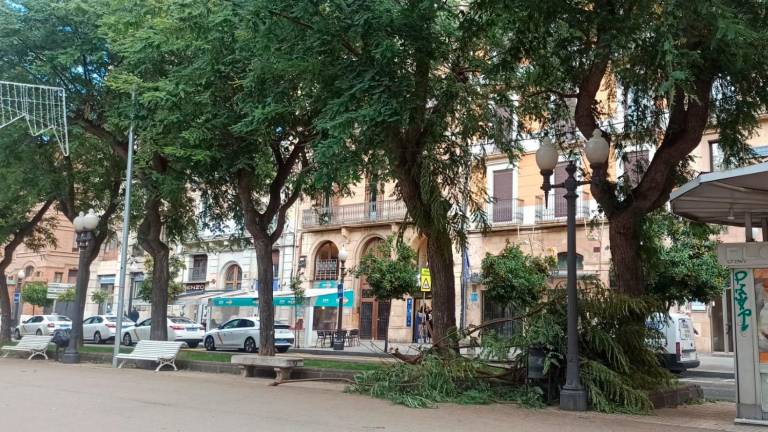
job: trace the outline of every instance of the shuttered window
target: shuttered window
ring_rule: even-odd
[[[493,176],[493,211],[492,217],[494,222],[499,222],[512,221],[515,213],[513,195],[513,169],[503,170],[494,171]]]
[[[566,191],[565,188],[554,188],[554,207],[555,217],[559,218],[567,216],[567,202],[565,198]],[[566,169],[568,162],[562,162],[557,164],[554,170],[554,175],[553,184],[559,184],[565,181],[568,175]]]

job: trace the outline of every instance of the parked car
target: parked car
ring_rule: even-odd
[[[218,349],[243,350],[250,353],[254,353],[258,351],[259,343],[259,333],[260,325],[258,319],[251,317],[245,317],[243,318],[234,318],[228,321],[216,329],[210,330],[205,334],[204,343],[206,350],[213,351]],[[275,346],[277,351],[281,353],[287,352],[294,342],[294,335],[289,325],[281,323],[276,323],[274,327],[275,331]]]
[[[197,348],[203,339],[204,333],[202,326],[187,318],[183,317],[167,317],[167,324],[168,328],[167,333],[168,341],[184,342],[190,348]],[[129,346],[141,340],[150,340],[151,317],[133,326],[123,329],[121,333],[121,340],[124,345]]]
[[[114,340],[116,332],[117,322],[117,317],[110,315],[96,315],[98,316],[93,316],[83,321],[83,339],[99,344],[101,344],[111,339]],[[122,327],[125,328],[135,326],[136,323],[126,318],[123,319]]]
[[[648,320],[648,325],[660,332],[661,357],[661,361],[664,367],[673,372],[683,372],[688,369],[693,369],[700,365],[694,339],[695,331],[692,320],[688,315],[672,313],[665,317],[657,314]]]
[[[56,329],[71,329],[71,321],[68,317],[60,315],[36,315],[24,321],[16,327],[14,334],[15,338],[19,340],[22,336],[29,335],[52,335]]]

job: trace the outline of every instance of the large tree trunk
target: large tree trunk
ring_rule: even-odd
[[[11,304],[7,281],[5,275],[5,269],[0,268],[0,325],[0,345],[11,340],[11,322],[12,318],[11,309]]]
[[[31,219],[22,225],[16,232],[11,239],[3,248],[3,254],[0,263],[0,316],[3,320],[0,324],[0,344],[10,340],[12,323],[10,295],[8,288],[6,277],[6,272],[13,259],[13,255],[17,247],[22,244],[25,238],[33,233],[38,223],[42,220],[54,201],[49,199],[41,207],[36,210]]]
[[[260,329],[259,354],[265,356],[275,356],[274,329],[274,313],[272,283],[273,279],[272,254],[272,244],[268,239],[258,241],[254,241],[254,245],[257,259],[257,268],[259,307]]]
[[[645,290],[645,282],[640,254],[639,220],[630,213],[625,211],[610,218],[609,233],[611,256],[617,283],[621,293],[633,296],[641,296]]]
[[[81,256],[79,262],[76,284],[74,315],[71,317],[72,321],[72,328],[70,334],[71,340],[70,345],[74,342],[78,349],[83,346],[83,328],[84,310],[87,300],[87,295],[90,276],[90,269],[91,265],[98,255],[102,242],[98,241],[98,237],[95,236],[89,243],[86,249],[80,252]]]
[[[432,341],[439,349],[455,347],[458,341],[453,339],[456,331],[455,288],[454,268],[451,239],[447,230],[443,227],[438,227],[428,235],[428,251],[429,265],[432,282],[432,306],[433,328]]]
[[[150,197],[145,204],[145,216],[138,230],[138,240],[142,247],[152,258],[154,263],[152,275],[152,299],[150,340],[167,340],[167,322],[168,288],[170,280],[169,260],[170,248],[162,241],[161,236],[163,224],[161,214],[162,200],[158,197]]]

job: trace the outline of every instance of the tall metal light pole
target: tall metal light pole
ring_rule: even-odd
[[[62,363],[80,363],[80,356],[78,350],[78,342],[82,337],[82,325],[85,301],[88,285],[88,281],[85,270],[88,265],[88,261],[86,253],[89,244],[93,239],[93,232],[99,224],[99,218],[91,208],[86,216],[81,212],[73,221],[74,227],[77,234],[77,244],[80,251],[75,303],[74,317],[72,317],[73,325],[69,343],[62,357]]]
[[[132,119],[130,124],[125,187],[124,210],[122,233],[122,239],[120,261],[118,300],[116,328],[112,365],[114,368],[118,368],[118,359],[120,344],[122,337],[122,326],[124,314],[124,298],[129,235],[130,231],[130,220],[131,200],[132,180],[134,141],[134,124]],[[132,103],[135,99],[135,89],[132,93]]]
[[[338,256],[340,267],[340,278],[337,287],[338,303],[337,327],[335,336],[333,339],[333,350],[344,350],[346,336],[342,328],[343,308],[344,295],[343,288],[343,284],[346,272],[345,263],[348,257],[348,252],[343,247]]]
[[[578,197],[577,190],[578,186],[591,183],[587,181],[580,181],[575,178],[577,168],[574,160],[570,160],[566,168],[567,176],[564,182],[552,185],[550,180],[558,161],[558,152],[550,138],[545,138],[536,153],[536,161],[543,178],[542,190],[545,194],[545,205],[548,205],[548,193],[555,188],[562,188],[566,190],[565,197],[567,204],[567,356],[566,382],[560,394],[560,408],[569,411],[586,411],[588,402],[586,390],[580,381],[580,366],[578,324],[578,297],[576,267],[576,201]],[[585,151],[593,169],[592,182],[602,181],[605,171],[605,164],[608,158],[609,146],[606,140],[602,138],[600,130],[596,129],[585,147]]]

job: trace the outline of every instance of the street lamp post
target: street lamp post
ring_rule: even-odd
[[[336,335],[333,339],[333,350],[344,350],[346,336],[342,329],[343,307],[344,294],[343,289],[343,282],[346,274],[345,263],[348,257],[348,252],[343,247],[338,256],[340,267],[340,278],[337,286],[338,302],[338,311]]]
[[[545,138],[536,153],[536,161],[543,178],[542,190],[545,194],[545,206],[548,205],[548,193],[555,188],[562,188],[566,190],[564,197],[567,203],[567,357],[566,382],[560,394],[560,408],[569,411],[585,411],[587,407],[587,393],[580,381],[579,362],[578,321],[576,263],[576,201],[578,197],[577,190],[578,186],[591,183],[587,181],[580,181],[575,178],[577,168],[574,160],[570,160],[566,168],[567,176],[564,182],[554,185],[550,183],[550,177],[553,173],[558,161],[558,152],[550,138]],[[595,129],[585,148],[586,155],[593,170],[592,182],[598,182],[604,177],[605,167],[608,158],[609,148],[608,142],[602,137],[599,129]]]
[[[99,218],[91,208],[86,216],[81,212],[73,221],[74,227],[77,234],[77,244],[80,252],[75,303],[75,307],[69,343],[62,356],[62,362],[70,364],[80,362],[80,356],[77,345],[82,335],[82,325],[85,299],[86,295],[88,282],[85,269],[88,265],[87,260],[87,256],[85,252],[90,242],[93,238],[93,232],[99,224]]]
[[[20,324],[19,321],[22,303],[21,302],[21,295],[22,285],[23,281],[26,276],[26,273],[24,269],[20,269],[17,274],[16,284],[14,296],[15,304],[15,311],[13,319],[14,325],[18,326]]]

